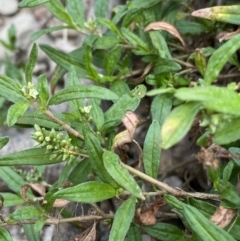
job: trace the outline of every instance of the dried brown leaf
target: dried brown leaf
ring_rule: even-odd
[[[211,19],[211,17],[213,12],[212,10],[214,9],[210,8],[203,8],[205,9],[200,9],[193,12],[192,13],[191,15],[195,17],[198,17],[207,19]]]
[[[222,228],[226,227],[232,220],[237,213],[237,210],[233,209],[228,209],[222,206],[219,206],[215,212],[210,219],[210,220],[218,226]]]
[[[36,183],[32,184],[26,184],[23,186],[22,187],[20,192],[22,197],[25,201],[29,201],[27,197],[27,192],[29,188],[30,188],[35,191],[41,196],[44,197],[46,193],[46,189],[45,188],[42,184]]]
[[[172,24],[162,21],[158,22],[155,22],[151,23],[145,27],[144,31],[155,30],[164,30],[168,32],[172,35],[178,38],[181,42],[184,47],[186,46],[186,45],[183,39],[178,31]]]
[[[216,38],[219,42],[223,42],[222,41],[231,39],[231,38],[240,33],[240,26],[236,31],[230,32],[224,31],[219,33],[216,37]]]
[[[95,221],[92,227],[93,228],[89,228],[87,229],[78,236],[74,238],[71,238],[70,241],[95,241],[96,239],[96,224]]]
[[[60,199],[56,199],[54,202],[53,207],[60,208],[65,206],[70,202],[68,200]]]

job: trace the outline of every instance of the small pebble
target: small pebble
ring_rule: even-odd
[[[16,0],[0,0],[0,14],[5,15],[11,15],[17,12],[18,8],[18,1]]]

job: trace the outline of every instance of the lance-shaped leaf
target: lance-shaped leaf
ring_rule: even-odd
[[[18,102],[12,105],[8,110],[7,118],[7,122],[8,126],[13,126],[17,121],[27,110],[30,105],[30,102],[26,101],[22,102]]]
[[[132,222],[130,226],[129,230],[127,234],[127,240],[130,241],[142,241],[141,231],[139,226],[136,224]]]
[[[105,200],[113,197],[116,195],[116,191],[113,187],[108,184],[100,182],[95,181],[91,181],[89,182],[83,183],[73,187],[66,188],[56,192],[54,195],[55,198],[67,199],[67,200],[71,201],[87,203],[93,203]]]
[[[106,27],[112,31],[114,33],[119,36],[121,36],[121,34],[118,28],[113,22],[108,19],[104,18],[99,18],[99,17],[96,19],[99,24]]]
[[[179,106],[174,109],[169,115],[165,121],[162,127],[161,134],[161,141],[162,139],[161,147],[165,149],[167,149],[171,147],[178,142],[186,135],[190,128],[193,122],[195,117],[199,111],[201,107],[200,103],[191,102],[190,103],[186,103]]]
[[[43,210],[37,209],[36,207],[32,206],[24,206],[26,207],[22,207],[13,212],[9,217],[10,220],[16,220],[33,219],[38,218],[42,213],[43,215]]]
[[[38,6],[38,5],[51,1],[49,0],[22,0],[18,5],[19,8],[34,7]]]
[[[146,172],[146,174],[156,179],[159,171],[160,157],[161,153],[160,142],[160,126],[159,124],[155,119],[150,126],[148,130],[147,134],[145,138],[143,150],[143,156],[144,168]]]
[[[227,6],[216,6],[208,8],[200,9],[193,12],[192,13],[191,15],[197,17],[205,18],[208,19],[213,20],[230,23],[238,25],[240,25],[240,6],[238,5],[231,5]]]
[[[54,105],[62,103],[71,100],[85,98],[96,98],[108,100],[116,100],[119,98],[116,94],[109,90],[105,88],[91,85],[85,86],[79,84],[75,84],[75,85],[68,86],[64,89],[60,91],[52,97],[49,101],[49,105]]]
[[[105,167],[108,172],[116,182],[133,195],[143,200],[145,200],[145,198],[142,193],[142,191],[132,176],[125,168],[121,166],[119,157],[114,153],[109,151],[105,151],[103,154],[103,162]]]
[[[109,241],[124,241],[126,235],[131,223],[135,212],[136,198],[132,197],[125,201],[124,201],[118,209],[115,215],[112,227],[110,232]]]
[[[176,91],[175,96],[181,100],[190,101],[200,101],[204,107],[212,111],[217,111],[217,112],[239,116],[240,97],[234,90],[222,87],[214,86],[204,86],[206,87],[185,88],[181,88]]]
[[[33,149],[28,149],[23,151],[17,152],[10,154],[4,155],[0,157],[0,166],[4,166],[2,167],[3,169],[5,165],[6,166],[25,165],[42,165],[53,164],[61,162],[63,160],[59,160],[55,159],[50,160],[50,155],[51,157],[52,153],[46,153],[46,148],[31,148]]]
[[[84,28],[85,18],[85,8],[84,4],[82,0],[68,0],[67,3],[67,10],[70,15],[72,18],[75,24],[80,28]]]
[[[204,83],[205,85],[209,85],[213,82],[214,82],[223,67],[232,56],[240,47],[240,34],[238,34],[232,38],[226,43],[224,44],[213,53],[208,62],[204,76]]]
[[[118,188],[119,186],[109,174],[104,166],[103,161],[103,156],[102,158],[103,152],[103,150],[97,138],[92,132],[88,127],[84,128],[83,127],[84,139],[88,153],[90,162],[93,168],[96,173],[100,178],[102,181],[109,184],[115,188]]]
[[[92,120],[95,125],[98,131],[99,130],[100,130],[102,126],[104,123],[104,114],[102,109],[95,99],[91,99],[89,102],[89,105],[92,106],[90,114],[92,118]]]
[[[113,36],[104,36],[97,38],[97,39],[94,43],[94,48],[99,49],[106,49],[116,46],[119,42],[118,38]]]
[[[9,232],[5,229],[1,227],[0,228],[0,240],[5,241],[13,241],[13,240]]]
[[[201,240],[206,241],[227,241],[225,240],[231,241],[235,241],[235,239],[229,234],[224,230],[220,228],[208,219],[200,212],[195,208],[189,205],[184,205],[183,208],[183,213],[189,226],[197,235]]]
[[[28,240],[39,241],[41,241],[40,237],[40,233],[35,230],[34,228],[34,224],[25,224],[23,225],[24,233],[26,236]]]
[[[34,70],[38,55],[38,49],[36,43],[34,43],[30,53],[29,61],[28,62],[25,69],[25,78],[27,82],[32,82],[32,80],[33,70]]]
[[[37,88],[38,94],[40,102],[41,108],[45,109],[47,108],[47,104],[49,97],[49,92],[48,83],[47,79],[45,75],[41,75],[38,77]]]
[[[105,18],[108,12],[109,4],[109,0],[97,0],[95,4],[94,5],[94,9],[95,17],[98,17],[96,18],[100,17]]]
[[[144,226],[142,227],[143,231],[150,235],[150,236],[161,240],[164,241],[183,240],[184,238],[184,232],[182,231],[178,228],[177,227],[170,224],[164,223],[158,223],[153,226],[147,227],[148,226]]]
[[[0,137],[0,149],[2,149],[9,141],[9,137],[5,136],[6,137]]]
[[[1,195],[4,199],[4,207],[8,207],[17,206],[22,204],[26,201],[24,199],[19,196],[21,195],[17,195],[9,192],[3,192],[5,193],[1,193]]]

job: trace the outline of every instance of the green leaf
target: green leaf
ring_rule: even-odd
[[[139,0],[136,0],[132,1],[132,3],[130,7],[132,8],[141,9],[146,9],[159,3],[160,2],[162,1],[160,0],[151,0],[145,1]]]
[[[0,137],[0,151],[9,141],[9,137],[5,136],[4,137]]]
[[[153,121],[149,128],[145,138],[143,150],[143,156],[144,168],[146,172],[146,174],[156,179],[157,178],[159,169],[160,161],[161,150],[160,145],[160,127],[159,123],[155,120],[153,120]]]
[[[104,18],[97,18],[97,20],[96,18],[97,22],[103,26],[107,27],[109,29],[114,33],[120,37],[122,36],[118,28],[113,22],[108,19]]]
[[[61,160],[54,159],[50,160],[50,155],[51,157],[52,153],[46,153],[46,148],[32,148],[26,150],[17,152],[10,154],[4,155],[0,157],[0,166],[2,166],[1,168],[5,168],[4,166],[25,165],[42,165],[53,164],[61,162]]]
[[[109,6],[109,0],[97,0],[95,4],[94,5],[94,9],[95,17],[98,17],[96,18],[100,17],[105,18],[108,12]]]
[[[44,226],[46,221],[48,218],[49,217],[42,217],[38,219],[34,225],[34,231],[37,233],[41,231]]]
[[[114,100],[118,99],[118,96],[111,91],[105,88],[97,86],[90,85],[86,86],[84,86],[80,84],[76,84],[67,87],[64,89],[60,91],[51,98],[50,99],[48,104],[50,105],[54,105],[62,103],[71,100],[82,98],[96,98],[108,100]]]
[[[162,58],[160,58],[156,64],[154,68],[154,74],[156,75],[167,72],[175,72],[181,70],[181,66],[177,63],[174,61],[170,59]]]
[[[103,156],[102,158],[103,152],[103,150],[97,138],[92,132],[89,128],[83,128],[84,139],[85,143],[88,153],[90,162],[92,167],[98,176],[99,176],[102,181],[107,183],[114,187],[114,188],[118,188],[119,186],[109,174],[104,166],[103,161]]]
[[[66,88],[67,87],[72,85],[81,84],[77,75],[77,74],[76,70],[74,66],[70,66],[70,68],[68,72],[68,80],[66,84]],[[78,113],[80,112],[80,108],[83,108],[85,100],[83,99],[74,99],[76,100],[68,101],[69,106],[70,104],[71,109],[74,113]]]
[[[26,206],[22,207],[13,212],[9,217],[10,220],[17,220],[31,219],[35,219],[42,215],[43,211],[44,210],[37,209],[36,207],[32,206]]]
[[[238,217],[232,228],[230,229],[229,234],[233,236],[236,240],[239,240],[240,238],[240,218],[238,215]]]
[[[60,0],[50,0],[49,2],[45,3],[45,5],[48,9],[56,18],[70,26],[74,26],[72,19],[66,11],[64,7],[59,1]]]
[[[39,114],[34,111],[28,111],[21,117],[20,117],[16,123],[16,124],[21,125],[28,125],[32,126],[35,124],[40,125],[38,126],[44,127],[49,129],[53,128],[56,129],[62,129],[62,127],[58,124],[54,122],[44,115],[43,114]],[[61,119],[61,116],[56,114],[53,114],[57,117]]]
[[[72,17],[73,21],[78,27],[83,29],[84,28],[85,18],[85,8],[84,4],[82,0],[67,0],[67,10],[71,17]]]
[[[117,194],[114,188],[108,184],[100,182],[95,181],[91,181],[89,182],[83,183],[73,187],[66,188],[56,192],[54,195],[55,198],[58,198],[65,199],[70,201],[88,203],[93,203],[102,201],[113,197]]]
[[[102,109],[99,105],[95,99],[91,99],[88,104],[92,106],[90,114],[92,118],[92,122],[93,122],[97,129],[98,130],[100,130],[102,126],[104,123],[104,115]]]
[[[91,164],[88,158],[86,158],[77,164],[69,175],[68,180],[75,185],[79,184],[85,181],[86,181],[87,177],[89,174],[92,168]]]
[[[225,240],[231,241],[235,241],[235,240],[232,236],[222,229],[213,223],[208,219],[200,212],[195,208],[189,205],[184,205],[183,208],[183,213],[190,227],[198,236],[203,241],[227,241]]]
[[[39,94],[38,97],[39,95],[40,104],[41,108],[45,109],[47,108],[47,104],[49,97],[49,92],[48,83],[47,79],[45,75],[40,75],[38,78],[37,86],[37,90]]]
[[[105,167],[108,172],[116,182],[133,195],[143,200],[145,200],[145,198],[142,193],[142,191],[132,176],[125,168],[121,166],[119,156],[114,153],[109,151],[105,151],[103,154],[103,162]]]
[[[47,2],[51,0],[22,0],[18,5],[19,8],[34,7]]]
[[[127,83],[123,80],[117,80],[115,81],[111,84],[110,89],[112,91],[120,97],[125,94],[128,93],[130,93],[130,89]]]
[[[27,236],[28,240],[35,241],[40,241],[40,236],[39,232],[36,232],[34,228],[34,224],[24,224],[23,226],[25,235]]]
[[[221,145],[228,144],[237,140],[240,138],[240,117],[232,119],[231,120],[223,122],[221,127],[217,131],[214,135],[212,139],[214,143]]]
[[[97,39],[94,43],[94,48],[99,49],[106,49],[111,48],[117,45],[119,42],[118,38],[115,36],[116,37],[110,36],[104,36],[97,38]]]
[[[127,234],[127,240],[130,241],[142,241],[141,231],[139,226],[137,224],[133,223],[131,223],[129,230]]]
[[[86,77],[87,75],[87,73],[85,69],[83,69],[84,63],[84,61],[78,58],[72,53],[67,54],[57,50],[49,46],[44,44],[41,44],[39,45],[41,49],[42,50],[56,63],[62,67],[68,70],[69,70],[71,65],[73,65],[76,69],[77,73],[82,77]]]
[[[151,112],[152,120],[157,120],[161,127],[166,118],[169,114],[172,108],[172,95],[167,94],[163,94],[161,95],[157,95],[153,100],[151,106]]]
[[[226,43],[216,50],[210,58],[208,62],[206,70],[204,76],[204,84],[206,85],[210,85],[216,79],[220,72],[223,67],[234,53],[240,48],[240,34],[237,34],[237,35],[233,37]]]
[[[154,31],[150,31],[149,34],[152,43],[155,49],[157,50],[160,57],[166,59],[172,59],[171,55],[168,48],[166,41],[160,32]]]
[[[26,99],[20,91],[18,86],[17,85],[15,81],[8,77],[3,75],[0,75],[0,88],[1,90],[0,95],[5,98],[5,99],[10,101],[14,103],[16,102],[25,101],[26,101]]]
[[[234,163],[233,161],[229,161],[227,165],[225,167],[223,171],[223,185],[226,185],[230,178],[232,171],[234,167]]]
[[[178,210],[182,210],[183,208],[183,203],[180,201],[175,197],[171,195],[165,194],[164,197],[165,200],[169,206],[174,208]]]
[[[69,29],[71,27],[67,26],[56,26],[54,27],[43,29],[33,33],[30,37],[31,42],[32,41],[35,41],[43,35],[45,34],[52,33],[52,32],[61,30],[65,29]]]
[[[112,75],[113,71],[115,70],[116,66],[119,61],[121,57],[122,48],[120,46],[116,46],[112,48],[106,55],[104,59],[104,64],[105,70],[107,75]]]
[[[110,232],[109,241],[124,241],[128,230],[132,221],[135,212],[136,198],[132,197],[125,201],[124,201],[118,209],[115,215],[111,230]]]
[[[191,102],[190,103],[186,103],[179,106],[174,109],[169,115],[165,121],[162,127],[161,134],[161,141],[162,139],[161,147],[165,149],[167,149],[171,147],[182,139],[187,133],[191,126],[193,122],[195,117],[199,111],[201,107],[200,103]]]
[[[7,118],[7,122],[8,126],[13,126],[17,121],[27,110],[30,105],[30,103],[26,101],[22,102],[18,102],[12,105],[11,106],[8,110]]]
[[[22,204],[26,201],[21,197],[19,196],[21,195],[17,195],[12,193],[5,192],[1,192],[1,195],[4,199],[4,207],[8,207],[17,206]]]
[[[32,82],[32,80],[33,70],[34,70],[38,55],[38,49],[36,43],[34,43],[30,53],[29,60],[26,66],[25,71],[25,78],[27,82]]]
[[[121,32],[124,37],[128,40],[130,44],[136,47],[138,47],[142,49],[147,52],[150,52],[148,45],[140,38],[135,34],[130,31],[126,28],[121,28]]]
[[[236,147],[230,147],[229,149],[230,153],[238,155],[240,154],[240,148]],[[238,158],[233,158],[234,162],[239,166],[240,166],[240,159]]]
[[[222,113],[235,115],[239,115],[239,110],[238,106],[240,105],[240,97],[234,90],[226,88],[227,87],[209,86],[204,86],[206,87],[185,88],[181,88],[176,91],[175,96],[181,100],[190,101],[200,101],[205,108],[210,110],[212,111],[216,111]]]
[[[13,241],[13,239],[11,237],[10,233],[6,230],[4,228],[0,227],[0,240],[3,241]]]
[[[164,241],[183,240],[184,236],[184,232],[182,231],[178,228],[177,227],[170,224],[164,223],[158,223],[153,226],[147,227],[148,226],[144,226],[142,227],[143,231],[150,235],[150,236],[161,240]]]

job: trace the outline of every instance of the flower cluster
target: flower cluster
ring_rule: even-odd
[[[34,124],[35,131],[32,135],[32,139],[36,140],[35,146],[39,146],[46,147],[47,153],[52,153],[52,154],[49,159],[53,159],[57,158],[58,160],[62,159],[64,161],[68,159],[70,162],[75,159],[78,155],[78,147],[72,145],[71,142],[71,138],[67,138],[63,136],[63,133],[58,133],[53,129],[50,131],[48,131],[44,128],[39,127],[41,126],[35,125]]]

